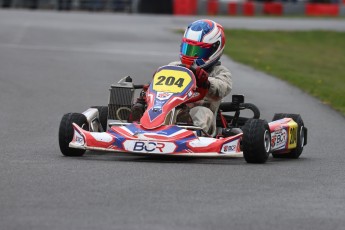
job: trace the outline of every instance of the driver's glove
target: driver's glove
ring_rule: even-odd
[[[210,88],[210,83],[208,79],[209,75],[205,70],[199,67],[198,66],[195,70],[195,74],[197,82],[197,86],[201,88],[208,89]]]

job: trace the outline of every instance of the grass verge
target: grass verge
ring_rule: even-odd
[[[234,60],[248,65],[284,80],[300,88],[306,92],[320,99],[323,103],[328,104],[345,115],[345,32],[317,31],[292,31],[264,31],[242,30],[226,30],[227,43],[225,54],[229,55]]]

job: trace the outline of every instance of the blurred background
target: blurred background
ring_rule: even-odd
[[[181,15],[198,15],[202,14],[215,15],[242,15],[246,16],[261,15],[299,15],[322,16],[334,16],[345,15],[345,0],[257,0],[253,1],[243,0],[0,0],[0,3],[3,8],[19,8],[40,9],[63,10],[86,11],[102,11],[115,12],[138,13],[170,14]]]

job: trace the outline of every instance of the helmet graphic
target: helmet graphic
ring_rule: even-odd
[[[206,68],[211,66],[217,62],[220,58],[223,52],[225,44],[225,37],[223,27],[219,24],[211,20],[204,19],[196,21],[189,25],[185,31],[184,35],[182,39],[180,54],[180,59],[182,63],[188,66],[195,64],[202,68]]]

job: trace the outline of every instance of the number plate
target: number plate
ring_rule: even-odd
[[[297,147],[297,140],[298,124],[296,122],[292,121],[291,121],[287,124],[289,124],[289,130],[288,145],[288,149],[292,149]]]
[[[181,93],[182,93],[192,80],[191,77],[188,72],[184,71],[167,69],[162,69],[155,74],[153,80],[153,90],[157,91],[158,92]]]

